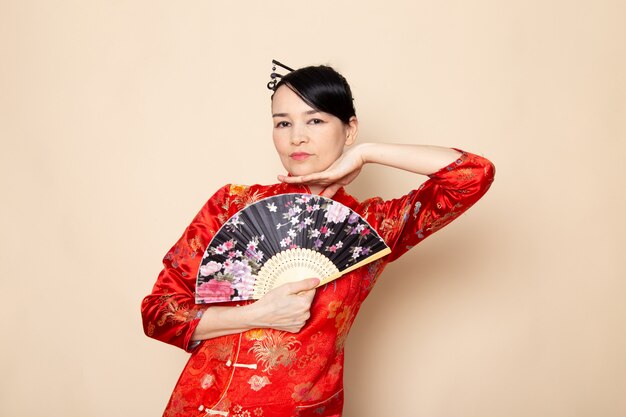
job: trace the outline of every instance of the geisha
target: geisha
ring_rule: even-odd
[[[491,186],[495,170],[491,162],[480,156],[456,149],[437,146],[377,143],[357,143],[358,123],[350,87],[344,77],[328,66],[309,66],[290,72],[269,84],[273,91],[271,102],[274,147],[287,173],[278,175],[278,183],[269,185],[225,185],[212,195],[162,261],[164,266],[151,293],[143,299],[141,307],[145,334],[192,353],[167,404],[164,416],[256,416],[279,417],[304,416],[341,416],[343,405],[343,375],[344,343],[357,312],[385,267],[436,231],[450,223],[480,199]],[[317,276],[278,286],[256,301],[196,305],[196,280],[203,252],[219,228],[241,209],[261,199],[285,193],[303,193],[327,197],[350,208],[367,220],[391,249],[390,254],[374,262],[354,270],[329,284],[321,285]],[[403,196],[388,201],[375,196],[360,202],[345,190],[367,164],[377,164],[429,177]],[[201,289],[209,293],[221,291],[218,282]],[[209,273],[219,266],[207,263],[201,273]]]

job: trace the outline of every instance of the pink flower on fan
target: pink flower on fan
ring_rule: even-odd
[[[300,204],[304,204],[308,203],[308,201],[312,198],[309,196],[303,195],[295,199],[296,203]]]
[[[340,223],[344,221],[348,215],[350,211],[347,207],[342,204],[337,202],[333,202],[327,209],[325,216],[329,222],[336,223]]]
[[[246,258],[255,260],[257,262],[261,262],[261,259],[262,261],[264,255],[262,251],[259,251],[255,249],[247,249],[245,255]]]
[[[214,261],[211,261],[206,264],[201,266],[199,269],[202,276],[209,276],[220,270],[222,266],[222,264]]]
[[[234,248],[236,243],[233,239],[230,240],[212,249],[217,254],[221,254]]]
[[[204,299],[211,300],[225,300],[229,299],[234,294],[234,290],[231,285],[228,281],[220,281],[214,279],[209,281],[198,286],[197,291],[198,296]]]
[[[230,263],[225,263],[224,273],[232,275],[238,282],[250,276],[252,271],[250,266],[245,262],[240,261],[236,260]]]
[[[242,298],[243,299],[251,299],[254,294],[254,290],[253,286],[250,282],[246,282],[249,280],[244,280],[234,285],[234,286],[238,293],[238,296]]]
[[[343,247],[343,243],[340,241],[339,241],[334,244],[326,247],[326,251],[333,252],[331,253],[336,253],[337,250],[342,248]]]

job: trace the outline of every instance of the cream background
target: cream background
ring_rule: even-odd
[[[163,257],[207,198],[224,182],[270,183],[281,170],[270,140],[268,76],[272,57],[296,67],[330,62],[351,81],[361,122],[360,140],[434,144],[459,147],[489,157],[497,166],[496,180],[488,195],[459,220],[431,238],[388,269],[358,317],[347,345],[345,416],[527,417],[626,416],[626,326],[624,156],[626,149],[626,3],[620,0],[554,1],[275,1],[271,2],[0,0],[0,138],[2,343],[0,359],[0,416],[159,416],[188,355],[142,335],[139,310],[140,299],[151,290]],[[375,192],[387,198],[400,195],[424,179],[381,167],[368,167],[349,190],[363,198]]]

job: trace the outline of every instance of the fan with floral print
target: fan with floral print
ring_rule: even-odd
[[[260,200],[246,207],[228,219],[215,235],[206,249],[198,271],[196,286],[196,304],[258,299],[270,290],[285,283],[312,277],[320,278],[320,285],[327,283],[354,269],[380,258],[390,252],[384,241],[365,219],[345,205],[324,197],[308,194],[283,194]]]

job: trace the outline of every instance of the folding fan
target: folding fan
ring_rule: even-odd
[[[308,194],[283,194],[260,200],[246,207],[227,220],[214,236],[205,251],[198,271],[196,285],[196,304],[258,299],[268,291],[285,283],[312,277],[320,278],[320,285],[327,283],[354,269],[380,258],[391,252],[384,241],[365,219],[345,205],[324,197]]]

